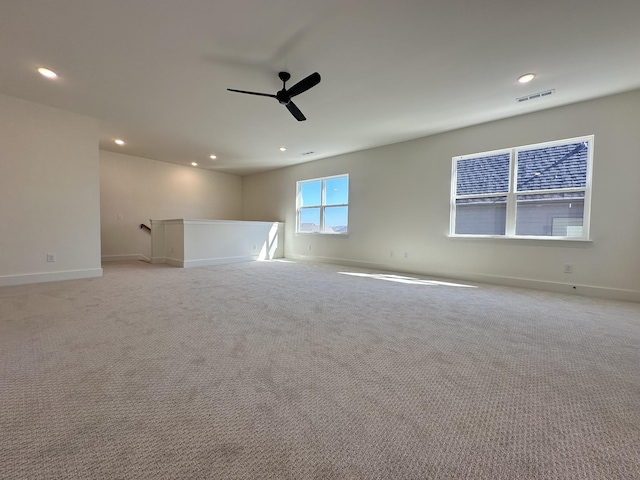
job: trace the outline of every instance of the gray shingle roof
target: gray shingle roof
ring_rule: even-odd
[[[562,145],[538,149],[519,151],[518,156],[518,191],[555,189],[562,188],[585,187],[586,181],[588,150],[586,143],[581,142],[573,144]]]
[[[518,151],[518,171],[517,175],[518,191],[541,190],[564,188],[585,187],[586,182],[588,147],[585,141],[569,144],[552,146]],[[506,193],[508,189],[509,167],[509,153],[458,160],[457,165],[457,195],[468,195],[490,193]]]
[[[505,193],[508,191],[509,173],[509,153],[503,154],[459,160],[457,163],[457,195],[465,195],[485,193]]]

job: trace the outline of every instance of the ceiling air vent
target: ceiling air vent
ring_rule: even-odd
[[[304,156],[311,155],[315,153],[314,151],[307,151],[309,152],[305,152],[300,155]]]
[[[546,91],[536,93],[521,97],[516,98],[516,102],[520,103],[532,100],[536,100],[547,97],[555,93],[555,89],[551,89]]]

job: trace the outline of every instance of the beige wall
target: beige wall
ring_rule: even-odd
[[[100,151],[100,195],[102,256],[104,260],[119,260],[151,257],[151,241],[149,233],[139,228],[140,223],[150,226],[149,220],[182,218],[236,220],[241,220],[241,179],[237,176],[166,163],[143,158],[104,151]]]
[[[389,146],[321,160],[270,172],[243,177],[243,218],[247,220],[274,220],[286,222],[285,257],[304,258],[467,279],[640,300],[640,134],[640,91],[623,94],[521,116]],[[451,160],[453,156],[585,135],[595,134],[591,231],[591,243],[512,239],[453,239],[448,237]],[[349,237],[295,234],[295,181],[344,173],[350,174]],[[574,274],[563,273],[564,263],[574,264]]]
[[[99,231],[100,225],[98,145],[98,120],[6,96],[0,95],[0,285],[7,285],[52,280],[101,276]],[[56,253],[56,262],[46,262],[48,253]]]

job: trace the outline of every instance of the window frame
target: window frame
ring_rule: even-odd
[[[301,180],[296,182],[296,222],[295,233],[303,235],[313,235],[348,236],[349,228],[349,202],[350,190],[349,173]],[[343,232],[329,232],[325,231],[325,208],[347,207],[347,219],[346,230]],[[337,179],[339,178],[347,178],[347,203],[335,204],[326,204],[326,181]],[[318,182],[321,181],[321,199],[319,205],[301,206],[301,193],[302,185],[306,183]],[[301,210],[314,208],[320,208],[320,221],[319,230],[315,232],[300,231]]]
[[[563,241],[590,241],[592,177],[594,142],[594,134],[576,137],[513,147],[471,154],[452,157],[451,189],[450,196],[450,217],[449,236],[453,238],[474,238],[525,239]],[[585,186],[549,189],[528,190],[518,191],[517,186],[518,162],[518,152],[528,150],[571,144],[583,142],[588,144]],[[516,234],[517,199],[520,195],[529,195],[563,193],[584,193],[582,236],[544,236]],[[466,160],[494,156],[509,153],[509,168],[508,189],[507,193],[491,193],[456,195],[457,189],[457,164],[459,160]],[[471,234],[463,234],[455,233],[456,223],[456,200],[475,198],[488,198],[491,197],[506,197],[505,235]]]

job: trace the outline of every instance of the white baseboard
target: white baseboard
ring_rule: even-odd
[[[128,254],[124,255],[103,255],[101,258],[102,262],[109,262],[130,261],[143,261],[151,263],[151,259],[141,254]]]
[[[469,272],[449,271],[436,271],[424,269],[417,266],[401,266],[381,263],[358,261],[338,258],[288,254],[285,258],[296,260],[301,260],[342,265],[356,267],[414,274],[466,281],[524,288],[562,293],[573,294],[616,300],[640,302],[640,291],[620,289],[598,286],[555,282],[513,277],[506,277]]]
[[[184,267],[184,263],[183,260],[167,257],[152,257],[150,263],[155,264],[167,264],[178,267]]]
[[[188,260],[184,262],[184,268],[219,265],[248,262],[257,260],[258,256],[248,255],[247,256],[225,257],[204,259],[192,260]]]
[[[258,259],[258,255],[246,255],[248,256],[226,257],[221,257],[204,259],[190,260],[182,260],[165,257],[155,257],[151,259],[151,263],[164,263],[179,267],[186,268],[220,265],[253,261]]]
[[[95,269],[89,269],[66,271],[48,272],[14,275],[0,276],[0,286],[11,286],[29,284],[66,280],[84,279],[88,278],[103,277],[103,268],[97,268]]]

